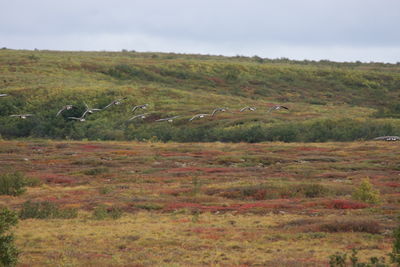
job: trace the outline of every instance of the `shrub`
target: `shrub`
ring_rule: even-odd
[[[329,263],[330,267],[343,267],[347,266],[360,267],[389,267],[387,266],[389,265],[385,264],[385,259],[383,256],[382,258],[372,257],[369,258],[369,263],[361,262],[360,261],[357,255],[358,254],[358,250],[353,248],[351,256],[349,258],[350,261],[348,265],[347,262],[347,253],[342,254],[338,252],[334,254],[329,256]]]
[[[399,267],[400,265],[400,224],[398,227],[394,229],[393,234],[394,238],[392,251],[389,255],[392,263],[397,264]]]
[[[14,238],[13,234],[7,233],[11,227],[16,225],[18,221],[18,217],[16,213],[5,208],[0,211],[0,266],[15,266],[17,262],[19,253],[17,249],[14,244]]]
[[[21,211],[20,209],[19,217],[22,219],[37,218],[35,219],[57,218],[64,219],[77,218],[77,209],[69,208],[64,209],[60,209],[56,204],[47,201],[43,202],[34,202],[28,201],[23,204]]]
[[[109,169],[105,167],[100,167],[98,168],[94,168],[83,171],[84,174],[87,175],[94,175],[92,176],[96,175],[109,172]]]
[[[13,172],[15,173],[8,173],[0,175],[0,195],[9,195],[16,196],[20,195],[26,191],[25,186],[26,184],[24,175],[18,172]]]
[[[369,180],[370,179],[364,179],[360,185],[357,189],[353,194],[353,199],[358,200],[368,203],[372,204],[376,204],[380,203],[380,194],[378,190],[374,189],[373,189],[372,185]]]
[[[328,202],[327,201],[326,206],[327,208],[342,209],[362,209],[368,207],[368,205],[364,203],[357,202],[346,200],[332,200]]]
[[[100,205],[93,210],[93,219],[100,220],[106,219],[109,218],[113,219],[117,219],[121,217],[123,212],[122,211],[119,207],[107,207],[104,205]]]
[[[345,220],[341,221],[336,221],[324,223],[319,226],[319,230],[323,232],[364,232],[373,234],[377,234],[380,233],[381,229],[380,225],[375,221],[367,220]]]

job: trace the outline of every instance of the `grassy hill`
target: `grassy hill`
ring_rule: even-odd
[[[340,63],[325,61],[292,61],[285,59],[270,60],[257,57],[232,57],[157,53],[119,52],[81,52],[29,51],[2,49],[0,53],[0,93],[7,93],[11,95],[0,99],[0,133],[3,138],[26,137],[38,137],[64,139],[125,140],[144,140],[153,139],[165,141],[242,141],[255,142],[272,140],[291,141],[347,141],[400,133],[400,65],[373,63]],[[128,97],[122,105],[116,106],[92,115],[84,123],[68,120],[69,116],[79,117],[85,109],[83,102],[100,109],[119,97]],[[149,103],[150,116],[142,121],[126,122],[134,114],[130,111],[133,105]],[[197,113],[210,113],[215,107],[229,107],[229,111],[212,118],[207,118],[189,123],[188,118]],[[155,123],[154,120],[172,115],[183,115],[172,123]],[[276,104],[284,104],[291,110],[267,113],[268,108]],[[54,117],[58,110],[68,103],[79,108],[64,112],[61,117]],[[34,117],[26,120],[19,120],[8,115],[33,112]],[[257,107],[256,112],[239,113],[238,109],[249,105]]]

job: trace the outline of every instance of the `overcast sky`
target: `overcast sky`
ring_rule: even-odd
[[[240,55],[273,58],[307,59],[314,60],[327,59],[337,61],[390,62],[395,63],[400,61],[400,0],[163,0],[22,0],[0,0],[0,47],[20,49],[83,50],[107,50],[118,51],[122,49],[142,51],[208,54],[233,56]]]

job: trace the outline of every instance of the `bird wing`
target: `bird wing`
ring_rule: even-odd
[[[218,108],[214,110],[213,111],[211,115],[212,116],[213,116],[219,111],[221,110]]]
[[[88,110],[89,109],[85,110],[81,117],[82,117],[82,118],[86,116],[86,114],[90,111]]]
[[[0,98],[1,97],[7,96],[7,94],[0,94]]]
[[[22,115],[18,115],[14,114],[16,115],[10,115],[10,117],[20,117]]]
[[[284,106],[279,106],[282,108],[289,110],[289,108]]]
[[[112,102],[103,108],[104,109],[106,109],[116,103],[115,102],[114,100],[113,102]]]
[[[198,114],[189,119],[189,121],[191,121],[200,116],[200,114]]]
[[[242,112],[247,109],[249,109],[249,107],[245,107],[241,109],[240,108],[240,112]]]
[[[58,116],[67,108],[64,107],[58,111],[56,115],[57,116]]]
[[[140,107],[138,106],[134,106],[132,110],[132,112],[133,112]]]

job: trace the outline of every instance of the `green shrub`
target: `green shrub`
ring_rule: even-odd
[[[142,209],[150,211],[151,210],[159,210],[163,209],[163,206],[155,203],[147,203],[143,204],[137,204],[136,207]]]
[[[121,217],[123,213],[122,209],[118,207],[107,207],[104,205],[100,205],[93,210],[93,213],[92,218],[97,220],[101,220],[110,218],[113,219],[117,219]]]
[[[362,201],[371,204],[379,204],[380,202],[380,192],[372,187],[372,185],[369,180],[370,179],[364,179],[358,188],[354,191],[353,196],[352,194],[353,199]]]
[[[320,225],[318,230],[322,232],[334,232],[332,233],[339,232],[364,232],[373,234],[377,234],[381,232],[381,227],[378,222],[370,220],[354,220],[348,219],[350,220],[341,220],[323,223]]]
[[[27,201],[23,205],[18,216],[22,219],[27,219],[32,218],[41,219],[54,218],[67,219],[76,218],[78,214],[77,213],[77,209],[70,208],[60,209],[56,204],[47,201],[43,202],[36,202]]]
[[[392,263],[397,264],[399,267],[400,265],[400,224],[398,227],[394,229],[393,234],[394,239],[393,244],[392,252],[389,255]]]
[[[105,167],[97,167],[99,168],[94,168],[83,171],[84,174],[87,175],[94,175],[92,176],[105,173],[109,172],[109,169]]]
[[[10,173],[1,174],[0,177],[0,195],[9,195],[16,196],[20,195],[26,191],[26,186],[37,186],[41,184],[42,182],[39,178],[35,178],[25,177],[25,175],[19,172],[12,172]]]
[[[0,195],[9,195],[16,196],[20,195],[26,191],[25,187],[26,183],[24,175],[18,172],[13,172],[15,173],[8,173],[0,175]]]
[[[18,221],[18,217],[16,213],[5,208],[0,210],[0,266],[15,266],[17,262],[19,253],[18,249],[14,246],[14,238],[13,234],[10,234],[9,231],[11,227],[16,225]]]

